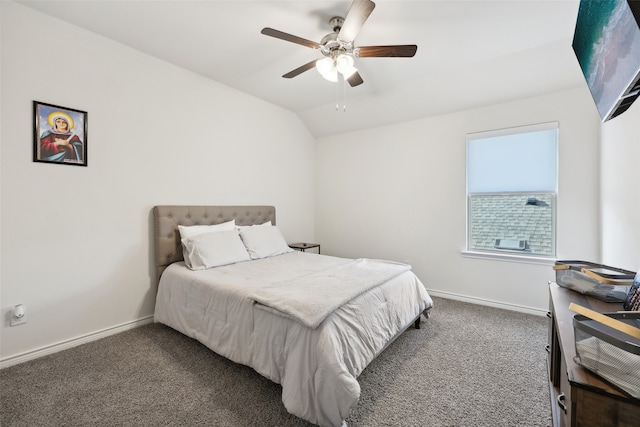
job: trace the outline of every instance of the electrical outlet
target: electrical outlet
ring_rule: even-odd
[[[26,306],[21,304],[17,304],[19,305],[14,306],[12,310],[10,324],[11,326],[15,326],[27,323],[26,312]]]

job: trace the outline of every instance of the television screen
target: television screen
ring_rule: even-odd
[[[640,27],[627,0],[598,1],[594,0],[580,0],[576,26],[572,46],[577,58],[601,118],[603,122],[615,117],[628,109],[640,92]]]

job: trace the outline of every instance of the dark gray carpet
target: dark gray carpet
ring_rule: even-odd
[[[217,355],[198,343],[163,325],[151,324],[35,360],[0,370],[0,426],[308,426],[311,425],[287,413],[280,400],[281,388],[247,367],[235,364]],[[362,391],[360,402],[347,420],[350,427],[381,426],[551,426],[544,348],[547,340],[546,318],[434,297],[435,307],[429,320],[423,320],[421,330],[410,329],[401,336],[374,361],[359,378]]]

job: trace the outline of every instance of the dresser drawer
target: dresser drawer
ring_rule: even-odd
[[[588,390],[580,388],[574,388],[573,391],[577,405],[575,416],[575,426],[594,427],[637,427],[640,422],[640,406],[634,405],[626,401],[616,399],[612,399],[604,395]]]

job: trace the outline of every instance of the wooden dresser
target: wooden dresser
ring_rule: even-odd
[[[568,309],[571,302],[578,304],[599,312],[613,312],[622,310],[622,304],[608,303],[588,297],[561,287],[554,283],[550,283],[550,298],[549,325],[548,364],[553,426],[577,427],[640,426],[640,400],[628,396],[597,376],[582,368],[574,362],[575,352],[573,321],[574,313]]]

